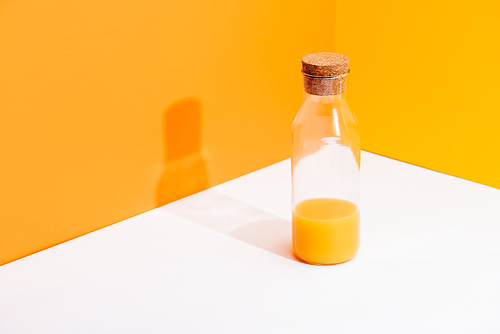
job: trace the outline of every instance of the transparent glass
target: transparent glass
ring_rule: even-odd
[[[292,125],[292,204],[293,246],[296,256],[308,263],[322,265],[336,264],[348,261],[354,257],[359,247],[360,185],[360,131],[358,122],[346,103],[347,90],[340,95],[320,96],[304,93],[304,100]],[[323,80],[334,80],[327,78]]]

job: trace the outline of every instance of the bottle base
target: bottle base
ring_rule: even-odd
[[[328,263],[320,263],[312,261],[309,261],[302,259],[294,250],[293,255],[296,260],[305,264],[317,266],[333,266],[343,264],[348,262],[354,259],[356,257],[354,256],[346,260],[338,261],[340,262]]]

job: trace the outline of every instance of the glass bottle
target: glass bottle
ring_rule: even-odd
[[[354,257],[359,247],[360,189],[360,132],[358,122],[346,103],[346,97],[349,74],[349,58],[343,55],[334,53],[314,53],[302,58],[304,85],[304,100],[292,125],[292,206],[293,246],[296,256],[307,263],[319,265],[328,265],[346,262]]]

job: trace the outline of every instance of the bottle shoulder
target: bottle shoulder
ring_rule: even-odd
[[[339,116],[341,115],[345,122],[351,123],[354,125],[359,126],[358,121],[355,115],[352,111],[344,98],[333,99],[330,97],[323,99],[323,97],[316,96],[312,97],[305,99],[299,108],[293,123],[292,122],[292,127],[301,124],[323,122],[329,122],[329,117]]]
[[[340,147],[349,148],[359,167],[360,163],[360,128],[357,120],[354,114],[350,109],[345,99],[327,100],[310,100],[306,99],[300,107],[292,126],[292,152],[294,157],[308,156],[320,150],[325,147],[332,147],[336,146]]]

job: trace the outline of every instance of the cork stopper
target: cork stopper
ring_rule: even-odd
[[[307,55],[302,58],[302,72],[304,75],[304,88],[307,93],[321,96],[336,95],[341,94],[347,90],[347,78],[349,71],[349,58],[342,54],[326,52],[321,52]]]

